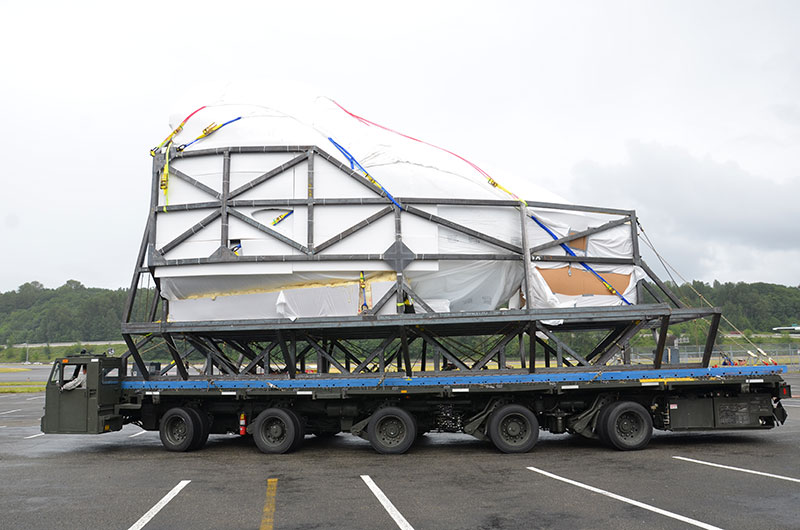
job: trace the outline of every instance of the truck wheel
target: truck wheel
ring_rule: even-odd
[[[193,416],[186,408],[176,407],[167,411],[161,418],[159,431],[161,440],[163,445],[168,451],[183,452],[190,450],[195,437],[196,429],[196,424]]]
[[[291,450],[296,440],[297,429],[295,421],[292,417],[294,414],[285,409],[277,408],[270,408],[260,413],[254,422],[253,435],[254,441],[261,452],[271,454],[280,454],[285,453]]]
[[[412,445],[416,437],[416,423],[411,415],[406,411],[397,407],[385,407],[375,412],[369,422],[368,427],[368,437],[372,446],[377,452],[385,454],[401,454],[406,452]]]
[[[289,414],[293,421],[295,425],[295,438],[291,448],[291,450],[294,450],[301,445],[305,438],[305,424],[301,418],[293,411],[289,410],[285,410]]]
[[[537,442],[539,434],[539,423],[533,412],[528,408],[518,404],[507,404],[494,411],[490,417],[488,427],[488,434],[497,449],[505,453],[522,453],[530,451]]]
[[[595,432],[603,443],[610,445],[610,441],[608,440],[606,425],[608,420],[608,415],[614,405],[615,405],[619,402],[611,402],[603,406],[598,413],[595,425]]]
[[[619,450],[636,450],[644,448],[649,442],[652,436],[653,428],[652,419],[648,411],[638,403],[630,401],[621,401],[611,405],[605,420],[605,435],[610,445]]]
[[[202,448],[205,444],[208,438],[210,431],[210,422],[205,413],[198,410],[192,407],[187,407],[186,409],[192,417],[195,424],[195,435],[189,449],[194,450]]]

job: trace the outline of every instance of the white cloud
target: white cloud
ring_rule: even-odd
[[[337,2],[280,3],[248,2],[140,2],[135,5],[80,2],[4,2],[0,19],[2,86],[0,142],[5,154],[0,176],[0,244],[6,256],[0,266],[0,291],[35,279],[53,287],[72,277],[88,285],[119,287],[128,282],[148,205],[150,161],[147,151],[168,133],[167,121],[177,97],[195,86],[235,79],[285,78],[314,85],[360,115],[456,151],[484,168],[532,180],[572,200],[634,208],[677,262],[695,263],[698,246],[719,245],[722,253],[779,252],[770,258],[788,260],[797,247],[789,232],[798,219],[791,198],[797,195],[800,92],[800,32],[796,31],[800,3],[773,1],[768,8],[751,2],[494,2]],[[797,285],[796,276],[774,276],[775,263],[756,268],[734,267],[725,273],[733,280],[771,279]],[[650,193],[600,195],[592,179],[631,183]],[[692,226],[712,238],[669,239]],[[706,266],[689,270],[708,279]]]

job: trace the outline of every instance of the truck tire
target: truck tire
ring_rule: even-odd
[[[411,447],[416,438],[416,423],[413,417],[406,411],[397,407],[385,407],[375,412],[369,422],[368,427],[368,438],[373,448],[378,452],[384,454],[403,454]]]
[[[490,417],[487,430],[489,437],[497,449],[505,453],[522,453],[530,451],[538,441],[539,431],[539,423],[533,412],[528,408],[518,404],[507,404],[494,411]]]
[[[606,426],[608,419],[608,415],[614,405],[615,405],[619,402],[610,402],[603,406],[598,413],[595,425],[595,432],[600,440],[606,445],[610,445],[610,442],[608,438]]]
[[[187,407],[186,409],[193,418],[195,425],[195,431],[194,438],[190,446],[189,450],[194,450],[202,448],[205,444],[208,438],[210,431],[210,422],[206,414],[192,407]]]
[[[292,411],[287,409],[286,411],[291,417],[295,424],[295,438],[291,448],[292,451],[298,448],[304,440],[306,431],[304,422],[297,414]]]
[[[609,445],[619,450],[638,450],[644,448],[649,442],[652,436],[653,429],[652,418],[647,410],[641,404],[631,401],[620,401],[610,405],[610,408],[605,418],[605,436]]]
[[[297,425],[291,411],[279,408],[271,408],[263,411],[256,418],[252,432],[254,441],[261,452],[269,454],[281,454],[290,451],[296,442],[297,434]]]
[[[161,440],[163,445],[168,451],[179,452],[184,452],[190,450],[195,439],[197,426],[193,415],[186,408],[176,407],[167,411],[161,418],[159,430]]]

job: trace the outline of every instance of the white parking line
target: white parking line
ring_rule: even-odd
[[[14,410],[7,411],[1,412],[0,411],[0,415],[10,414],[12,413],[21,411],[21,409],[16,409]]]
[[[368,475],[361,475],[361,478],[383,506],[401,530],[413,530],[413,528],[381,490]]]
[[[33,396],[35,397],[27,398],[26,401],[29,401],[37,399],[43,399],[46,397],[44,396]]]
[[[709,530],[723,530],[718,527],[665,510],[597,488],[538,469],[534,467],[528,467],[527,469],[557,480],[621,501],[680,521]]]
[[[720,468],[752,474],[794,482],[800,483],[800,479],[779,475],[763,472],[741,468],[729,466],[693,459],[677,456],[673,456],[674,459]]]
[[[140,530],[168,503],[187,485],[192,481],[189,480],[182,480],[168,493],[135,523],[127,530]]]
[[[129,436],[129,438],[132,438],[143,434],[147,432],[146,430],[142,430],[142,431],[136,433]]]
[[[23,439],[30,439],[42,436],[44,436],[45,433],[39,433],[29,436],[28,436]]]

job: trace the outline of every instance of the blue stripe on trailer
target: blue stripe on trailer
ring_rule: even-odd
[[[253,379],[241,380],[211,379],[180,381],[144,381],[128,380],[122,382],[122,388],[128,390],[169,390],[190,389],[211,390],[260,389],[299,389],[395,387],[413,387],[527,383],[547,383],[632,380],[645,379],[653,380],[660,379],[748,376],[776,375],[787,371],[787,366],[741,366],[735,367],[667,369],[654,370],[537,374],[517,374],[474,376],[473,375],[398,377],[388,377],[384,379],[376,377],[293,379]]]

